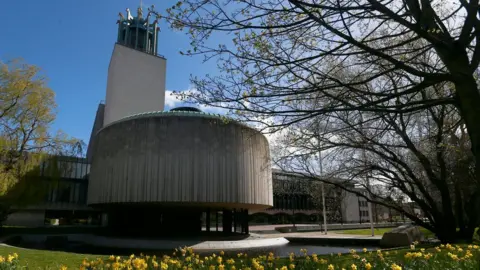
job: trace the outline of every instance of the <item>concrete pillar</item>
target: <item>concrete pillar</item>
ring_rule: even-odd
[[[108,224],[108,214],[106,213],[102,213],[101,216],[101,225],[102,227],[106,227]]]
[[[206,231],[209,232],[210,232],[211,215],[210,209],[211,208],[207,208],[206,213]]]
[[[237,231],[237,214],[235,209],[233,209],[233,232],[236,233]]]

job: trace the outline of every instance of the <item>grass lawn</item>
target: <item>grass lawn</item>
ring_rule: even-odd
[[[331,232],[344,234],[361,235],[371,235],[371,229],[354,229],[350,230],[333,231]],[[379,236],[384,234],[384,233],[388,232],[394,228],[376,228],[374,229],[375,235]],[[427,238],[434,237],[434,234],[428,230],[424,228],[420,227],[420,229]]]
[[[19,265],[23,267],[24,266],[28,266],[28,269],[44,269],[48,268],[57,269],[62,265],[66,266],[73,269],[78,269],[84,259],[92,260],[98,258],[106,259],[108,258],[96,255],[89,255],[72,253],[51,251],[28,249],[4,246],[0,246],[0,255],[4,257],[9,254],[16,253],[19,255]]]
[[[413,251],[409,249],[403,249],[383,251],[384,261],[379,261],[377,252],[364,252],[358,249],[356,254],[336,254],[317,256],[310,255],[306,261],[306,257],[296,257],[291,262],[289,258],[277,258],[270,261],[268,253],[264,258],[258,257],[257,261],[267,269],[279,269],[292,263],[296,265],[295,269],[327,269],[327,264],[334,264],[336,269],[343,267],[349,269],[352,264],[358,265],[359,269],[364,269],[362,259],[372,263],[374,269],[386,269],[385,266],[390,266],[393,262],[399,265],[412,264],[416,260],[422,260],[426,263],[430,259],[405,259],[405,254]],[[5,256],[16,252],[19,256],[19,266],[31,269],[60,269],[61,264],[69,269],[79,269],[85,257],[88,261],[93,261],[100,257],[106,263],[112,263],[107,256],[90,255],[50,251],[35,250],[3,246],[0,246],[0,255]],[[480,249],[472,249],[474,257],[469,263],[471,267],[466,267],[466,261],[448,259],[447,252],[452,252],[456,254],[460,257],[464,256],[467,249],[467,245],[459,245],[466,251],[459,251],[443,248],[441,253],[433,247],[427,247],[420,253],[420,246],[416,247],[415,251],[421,254],[432,254],[433,258],[429,261],[434,264],[430,267],[421,269],[437,269],[445,264],[454,267],[449,269],[477,269],[480,264]],[[169,266],[168,269],[182,269],[183,267],[179,267],[178,263],[186,265],[195,261],[195,256],[188,253],[186,257],[172,257],[178,262],[168,262]],[[252,259],[243,256],[234,257],[234,264],[237,265],[237,269],[243,269],[246,267],[252,267]],[[216,269],[220,269],[218,266],[218,258],[210,256],[210,260],[203,268],[212,264],[217,266]],[[224,258],[222,263],[228,266],[229,262],[228,258]],[[191,261],[186,262],[188,257],[191,257]],[[127,259],[125,256],[120,262]],[[193,266],[194,270],[200,268]],[[102,267],[97,267],[97,269],[102,269]],[[230,269],[230,267],[225,267],[225,269]]]

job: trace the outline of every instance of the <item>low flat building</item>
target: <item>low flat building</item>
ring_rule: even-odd
[[[39,179],[48,187],[43,202],[18,209],[6,220],[5,225],[24,226],[34,227],[51,225],[58,221],[58,225],[101,225],[101,211],[87,205],[87,192],[89,183],[90,165],[85,158],[57,157],[55,159],[61,169],[60,178],[53,178],[43,169]],[[287,173],[277,169],[272,169],[273,206],[263,210],[249,210],[249,216],[250,224],[270,224],[303,223],[318,223],[323,221],[323,217],[320,188],[313,186],[321,184],[299,174]],[[365,199],[359,197],[354,194],[342,192],[337,189],[334,193],[332,187],[325,186],[326,193],[327,223],[356,223],[368,221],[368,207]],[[286,191],[285,181],[289,181],[297,184],[295,189]],[[204,226],[207,221],[205,216],[202,216]],[[213,222],[216,218],[212,216],[212,227]],[[298,182],[305,183],[304,187]],[[220,216],[224,213],[220,212]]]

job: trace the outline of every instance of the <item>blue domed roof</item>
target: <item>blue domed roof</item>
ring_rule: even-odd
[[[174,111],[195,112],[203,112],[199,109],[194,107],[177,107],[175,108],[170,110],[171,112]]]

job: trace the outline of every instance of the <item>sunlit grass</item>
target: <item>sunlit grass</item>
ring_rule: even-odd
[[[371,229],[369,228],[367,229],[356,229],[348,230],[334,231],[332,232],[344,234],[361,235],[371,235]],[[380,236],[387,232],[391,231],[394,228],[375,228],[374,231],[375,235]],[[426,238],[430,238],[434,237],[434,234],[425,228],[419,227],[419,228],[425,236]]]
[[[397,270],[404,269],[480,269],[480,248],[476,245],[444,245],[427,248],[422,248],[412,245],[409,249],[368,251],[367,249],[353,250],[347,254],[339,254],[321,255],[311,254],[306,250],[301,250],[302,255],[298,256],[292,254],[285,258],[280,258],[271,253],[251,258],[247,253],[240,253],[232,257],[225,256],[223,252],[202,256],[195,254],[191,248],[178,249],[169,256],[147,256],[141,255],[125,257],[111,256],[101,256],[25,249],[5,246],[0,247],[0,269],[13,270],[17,266],[33,269],[158,269],[166,270],[171,269],[248,270],[328,269],[332,270],[339,269],[393,269]],[[10,254],[19,254],[18,260],[5,261]]]

